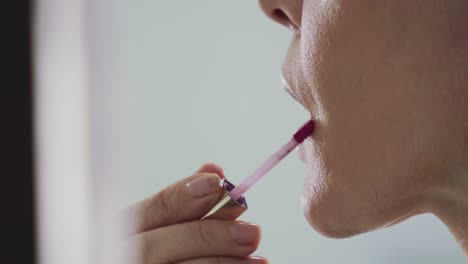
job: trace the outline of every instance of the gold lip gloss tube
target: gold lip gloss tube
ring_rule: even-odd
[[[236,187],[232,183],[225,179],[224,178],[221,182],[223,189],[223,191],[220,196],[217,203],[213,206],[211,210],[200,219],[208,219],[231,220],[235,220],[243,213],[248,209],[247,202],[243,196],[236,200],[233,200],[230,195],[230,191],[231,191]]]

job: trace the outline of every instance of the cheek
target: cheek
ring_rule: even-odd
[[[393,37],[385,35],[385,26],[378,23],[360,23],[360,11],[336,14],[333,8],[313,17],[313,22],[305,20],[305,28],[301,44],[302,56],[302,66],[307,69],[306,76],[309,85],[301,87],[319,118],[314,140],[306,143],[309,174],[306,181],[303,197],[303,204],[306,217],[314,228],[325,235],[333,237],[344,237],[368,231],[414,213],[427,186],[427,175],[437,174],[437,170],[431,164],[431,152],[428,148],[435,137],[431,133],[435,127],[426,120],[431,114],[430,98],[421,98],[421,91],[412,82],[413,77],[406,74],[393,64],[402,65],[392,57],[387,54],[397,54],[390,47],[370,40],[391,41]],[[370,34],[357,34],[357,29]]]

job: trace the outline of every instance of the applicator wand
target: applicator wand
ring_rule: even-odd
[[[225,179],[221,182],[224,189],[218,201],[206,215],[201,219],[214,218],[212,219],[233,220],[240,216],[243,212],[247,210],[247,204],[243,195],[259,180],[264,176],[293,150],[309,136],[311,135],[314,129],[314,121],[310,120],[301,127],[286,144],[281,147],[278,151],[273,154],[266,160],[249,176],[242,181],[237,187]]]

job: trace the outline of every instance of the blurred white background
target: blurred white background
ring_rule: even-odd
[[[124,187],[112,202],[113,207],[123,207],[155,193],[169,184],[192,173],[204,162],[212,161],[224,166],[227,177],[235,183],[244,178],[265,158],[290,137],[297,127],[307,119],[307,113],[282,90],[280,83],[280,67],[291,36],[287,30],[275,24],[263,15],[255,1],[158,1],[113,1],[113,16],[104,15],[108,11],[103,4],[90,11],[91,19],[87,26],[91,33],[91,95],[93,118],[94,170]],[[465,263],[463,254],[445,226],[432,215],[418,216],[396,226],[347,239],[339,240],[322,237],[309,226],[303,216],[300,201],[305,168],[295,155],[291,155],[247,194],[250,210],[241,219],[259,224],[263,229],[263,239],[256,255],[266,256],[274,263]],[[105,185],[105,181],[98,183],[98,189]]]

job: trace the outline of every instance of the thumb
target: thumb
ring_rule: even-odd
[[[136,204],[129,209],[130,219],[135,219],[136,229],[136,233],[138,233],[161,227],[200,219],[204,215],[206,214],[217,201],[222,193],[222,189],[220,185],[221,177],[224,177],[221,167],[213,164],[205,164],[193,175],[171,185],[154,195]]]
[[[223,168],[218,165],[214,163],[206,163],[200,167],[196,172],[197,173],[214,173],[218,175],[221,179],[223,179],[225,178]]]

